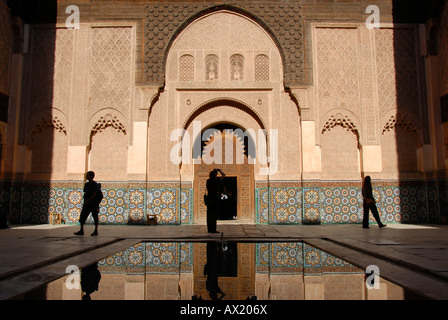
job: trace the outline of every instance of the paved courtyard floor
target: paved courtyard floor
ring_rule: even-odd
[[[145,240],[168,241],[186,240],[195,241],[218,239],[249,241],[293,241],[302,240],[312,245],[363,269],[370,265],[375,265],[379,267],[381,277],[432,299],[448,300],[448,225],[426,225],[392,224],[381,230],[375,225],[371,225],[369,229],[362,229],[360,225],[349,224],[343,225],[281,225],[225,224],[218,222],[218,234],[208,234],[205,225],[189,225],[171,226],[167,225],[147,226],[117,225],[99,225],[99,237],[90,237],[93,225],[85,225],[85,236],[74,236],[79,227],[75,225],[23,225],[13,226],[9,229],[0,230],[0,299],[8,299],[66,275],[66,266],[75,264],[81,268],[140,242]]]

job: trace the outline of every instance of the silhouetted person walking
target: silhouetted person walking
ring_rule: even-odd
[[[206,183],[207,193],[207,199],[206,203],[207,207],[207,228],[209,233],[217,233],[216,227],[217,225],[217,220],[220,204],[220,195],[221,181],[225,174],[219,169],[215,169],[209,173],[209,178]],[[219,171],[221,173],[221,177],[217,177]]]
[[[387,226],[381,222],[378,210],[376,206],[376,202],[373,196],[373,190],[370,176],[365,176],[362,188],[363,202],[363,220],[362,225],[363,223],[363,228],[369,228],[369,211],[372,211],[373,216],[378,224],[380,228]]]
[[[84,230],[83,232],[84,225],[90,213],[91,213],[94,220],[95,225],[95,229],[91,236],[98,236],[98,221],[99,205],[102,199],[102,194],[101,189],[99,184],[93,180],[96,174],[92,171],[86,172],[86,179],[89,181],[85,183],[84,188],[84,202],[80,216],[79,223],[80,221],[80,231],[76,232],[75,235],[84,235]]]

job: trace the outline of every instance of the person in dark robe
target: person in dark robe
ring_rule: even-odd
[[[369,228],[369,211],[371,211],[374,218],[378,224],[380,228],[387,226],[382,223],[379,214],[378,210],[376,206],[376,201],[373,196],[373,190],[371,182],[371,176],[365,176],[362,188],[363,204],[363,223],[362,221],[363,228]]]

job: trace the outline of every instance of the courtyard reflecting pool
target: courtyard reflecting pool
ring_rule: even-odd
[[[107,257],[89,266],[82,269],[78,278],[70,274],[49,284],[45,287],[25,295],[24,299],[73,300],[87,299],[98,300],[335,300],[396,300],[419,299],[420,297],[391,282],[381,278],[375,278],[376,283],[368,282],[374,279],[373,275],[343,260],[304,242],[239,242],[219,240],[206,242],[142,242]]]

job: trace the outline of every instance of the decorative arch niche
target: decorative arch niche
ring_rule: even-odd
[[[101,116],[93,126],[90,133],[89,144],[89,169],[95,172],[97,176],[104,180],[113,180],[111,181],[122,179],[127,172],[128,148],[128,143],[127,132],[123,124],[118,117],[106,112],[106,114]]]
[[[330,116],[322,128],[320,140],[322,153],[322,171],[326,172],[347,174],[360,172],[359,160],[360,134],[354,121],[349,117],[338,112]]]

